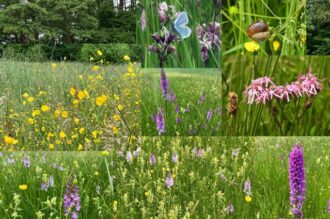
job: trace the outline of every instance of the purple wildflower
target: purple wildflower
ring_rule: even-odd
[[[247,196],[251,196],[252,194],[251,187],[251,183],[249,179],[247,179],[244,184],[244,192]]]
[[[127,162],[131,162],[133,160],[133,156],[131,152],[132,151],[127,151],[126,154],[126,158]]]
[[[203,155],[203,150],[201,149],[199,149],[197,153],[197,157],[202,157]]]
[[[182,122],[182,119],[179,117],[176,118],[176,123],[179,124]]]
[[[50,174],[48,181],[48,187],[54,187],[54,183],[55,185],[54,181],[54,177],[51,175]]]
[[[217,22],[213,22],[208,25],[208,27],[207,28],[206,24],[199,25],[196,29],[196,35],[199,41],[200,45],[201,56],[203,61],[205,62],[209,59],[208,51],[214,49],[212,48],[217,48],[221,47],[221,27],[219,23]]]
[[[144,9],[143,8],[141,15],[140,21],[141,23],[141,27],[142,31],[145,31],[146,29],[146,13]]]
[[[169,18],[167,14],[168,8],[168,6],[166,2],[161,2],[159,5],[158,9],[159,17],[161,23],[165,23]]]
[[[71,214],[71,218],[74,219],[78,218],[78,214],[80,210],[81,207],[80,202],[79,188],[75,179],[70,178],[67,182],[66,189],[64,196],[64,210],[65,216],[67,216]]]
[[[137,149],[133,151],[133,155],[134,157],[138,157],[140,155],[141,151],[141,147],[137,147]]]
[[[167,188],[171,188],[174,184],[174,180],[172,176],[173,175],[170,175],[166,178],[165,183],[167,187]]]
[[[180,111],[180,107],[177,105],[176,104],[175,111],[177,113],[181,112]]]
[[[296,144],[292,149],[289,156],[289,170],[290,192],[290,198],[291,210],[293,214],[296,218],[302,218],[303,214],[302,209],[305,198],[306,192],[306,183],[304,163],[304,152],[302,147],[300,144]]]
[[[163,113],[163,110],[161,109],[159,109],[157,114],[156,117],[156,123],[159,136],[160,135],[164,133],[165,133],[165,121]]]
[[[47,191],[48,190],[48,186],[46,182],[42,182],[41,187],[42,192],[43,191]]]
[[[328,201],[328,206],[327,211],[330,215],[330,198]]]
[[[30,159],[27,157],[26,156],[23,160],[23,163],[26,168],[29,168],[30,166]]]
[[[235,149],[232,151],[232,155],[235,159],[237,157],[239,153],[239,149]]]
[[[166,99],[168,95],[169,89],[169,83],[166,75],[163,69],[161,71],[161,76],[160,85],[162,92],[163,97]]]
[[[156,165],[156,156],[153,154],[151,154],[149,160],[151,165]]]
[[[172,156],[171,160],[173,161],[171,162],[177,163],[178,161],[178,155],[175,153],[173,153]]]
[[[232,203],[229,203],[227,207],[227,214],[233,214],[234,212],[234,207]]]
[[[206,96],[203,94],[202,94],[198,101],[198,103],[199,105],[203,103],[206,99]]]
[[[207,112],[207,117],[206,117],[209,122],[212,118],[213,113],[211,109]]]

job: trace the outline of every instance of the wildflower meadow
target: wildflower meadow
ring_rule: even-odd
[[[131,62],[129,57],[125,55],[126,64],[118,65],[109,65],[98,62],[89,64],[64,62],[56,62],[34,63],[0,60],[1,93],[0,102],[0,148],[7,151],[34,150],[65,150],[69,151],[102,150],[110,149],[115,144],[127,144],[136,140],[140,131],[140,97],[138,81],[139,74],[138,66]],[[96,57],[101,57],[103,51],[99,50],[94,52]]]
[[[0,153],[1,177],[0,200],[1,204],[0,213],[3,218],[107,218],[111,217],[130,218],[141,218],[158,217],[162,218],[195,217],[230,218],[329,218],[329,180],[326,173],[329,168],[329,139],[310,137],[205,137],[146,137],[127,147],[117,147],[110,151],[94,152],[12,152]]]
[[[223,69],[223,83],[224,108],[227,111],[223,113],[223,126],[227,127],[225,131],[225,135],[290,135],[302,135],[307,136],[314,135],[318,136],[323,135],[329,135],[330,132],[328,124],[330,120],[330,115],[327,110],[329,107],[327,99],[329,95],[329,58],[324,56],[306,57],[288,57],[272,56],[268,57],[258,56],[232,56],[225,59]]]
[[[268,0],[257,1],[249,0],[237,0],[239,1],[223,0],[222,19],[223,33],[223,51],[222,55],[247,54],[270,55],[304,55],[306,48],[306,0],[282,0],[284,1]]]

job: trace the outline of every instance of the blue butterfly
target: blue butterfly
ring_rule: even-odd
[[[187,25],[189,21],[188,18],[188,16],[186,12],[180,12],[176,19],[175,20],[172,27],[173,27],[174,32],[179,35],[181,39],[183,39],[188,38],[191,34],[192,31],[191,30]]]

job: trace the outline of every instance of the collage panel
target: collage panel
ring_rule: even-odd
[[[307,29],[307,55],[330,55],[330,49],[329,45],[330,39],[330,34],[329,30],[330,22],[330,14],[329,16],[330,8],[330,2],[326,0],[307,0]]]
[[[330,132],[329,126],[330,116],[328,112],[329,104],[328,98],[329,86],[330,59],[326,56],[228,56],[224,58],[223,67],[223,87],[224,111],[222,119],[225,135],[289,136],[293,135],[306,136],[327,136]]]
[[[265,55],[304,55],[306,52],[306,0],[265,0],[261,1],[245,0],[223,0],[222,17],[223,39],[223,56],[230,55],[248,54]]]
[[[101,65],[97,63],[92,64],[72,62],[41,63],[33,62],[21,62],[6,60],[1,61],[0,71],[1,83],[0,90],[1,94],[0,105],[0,149],[4,151],[64,151],[94,151],[110,149],[115,144],[128,144],[137,139],[140,133],[140,104],[139,79],[140,75],[138,65],[130,60],[129,56],[125,56],[126,64],[116,65]]]
[[[161,75],[159,78],[159,69],[142,69],[143,78],[141,84],[141,127],[143,136],[155,136],[159,135],[166,136],[219,136],[222,132],[221,118],[222,114],[221,78],[219,69],[176,69],[170,68],[161,70]]]
[[[163,66],[169,68],[220,68],[220,56],[222,43],[221,40],[222,35],[220,23],[221,0],[201,1],[196,1],[186,0],[182,1],[172,0],[163,1],[157,0],[153,1],[145,0],[139,1],[137,12],[137,44],[141,46],[142,52],[142,59],[141,64],[143,68],[154,68]]]

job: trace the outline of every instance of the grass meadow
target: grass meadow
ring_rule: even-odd
[[[165,133],[162,135],[173,136],[190,136],[194,135],[205,136],[218,135],[222,132],[221,119],[222,114],[221,101],[221,78],[219,69],[165,69],[169,83],[169,89],[174,97],[173,100],[164,100],[160,86],[159,69],[143,69],[143,78],[141,82],[141,123],[143,136],[158,136],[156,123],[153,115],[157,114],[160,108],[164,111],[165,123]]]
[[[139,121],[140,97],[138,81],[138,66],[128,61],[125,65],[103,65],[61,62],[55,63],[35,63],[1,60],[0,67],[0,139],[0,149],[14,151],[25,150],[68,150],[72,151],[97,150],[108,150],[115,144],[129,144],[137,139],[140,129]]]
[[[305,21],[306,14],[305,10],[306,4],[306,0],[262,0],[258,1],[246,0],[239,0],[235,1],[231,0],[223,0],[222,18],[223,36],[223,51],[222,55],[232,55],[252,52],[261,55],[304,55],[306,48],[306,19]],[[261,20],[268,24],[270,33],[269,39],[262,42],[259,42],[257,48],[251,49],[245,47],[245,43],[254,41],[248,37],[247,30],[252,23]]]
[[[217,0],[213,1],[200,2],[196,1],[188,1],[168,0],[167,3],[175,8],[177,12],[181,11],[185,11],[188,13],[189,21],[188,25],[192,31],[191,36],[176,43],[176,53],[168,57],[165,67],[174,68],[201,68],[205,67],[210,68],[218,68],[220,65],[220,57],[221,49],[216,49],[210,50],[209,54],[209,58],[205,63],[202,59],[200,49],[200,44],[197,36],[196,35],[196,28],[204,23],[207,25],[212,22],[216,22],[220,23],[220,9],[217,5]],[[158,8],[159,3],[164,2],[159,0],[155,1],[142,0],[140,3],[140,8],[137,13],[138,21],[136,32],[137,34],[137,41],[141,46],[143,55],[142,62],[142,67],[149,68],[154,68],[159,67],[159,59],[157,54],[148,51],[148,47],[153,44],[152,34],[160,30],[161,26],[159,21]],[[144,8],[146,15],[146,28],[144,31],[141,27],[141,22],[140,18]]]
[[[223,118],[223,123],[225,135],[285,135],[314,136],[329,135],[330,131],[329,120],[330,122],[330,115],[327,109],[329,108],[329,73],[330,71],[329,58],[324,56],[289,57],[275,56],[263,57],[265,56],[229,56],[224,59],[223,66],[223,95],[225,112]],[[300,75],[307,73],[309,68],[318,77],[323,88],[318,94],[312,98],[308,98],[304,96],[300,98],[291,98],[287,104],[280,101],[273,101],[270,109],[268,104],[247,104],[247,99],[243,94],[246,87],[254,80],[260,77],[267,76],[271,77],[275,83],[285,86],[295,80]],[[238,95],[237,108],[237,114],[233,116],[228,114],[228,110],[230,103],[228,96],[229,92],[234,92]]]
[[[294,218],[290,212],[288,169],[288,156],[293,144],[300,143],[304,149],[304,153],[307,189],[303,211],[305,218],[330,218],[327,212],[327,202],[330,197],[329,188],[330,182],[327,176],[329,169],[329,139],[325,137],[222,137],[175,137],[144,137],[141,142],[125,147],[115,147],[112,151],[102,152],[8,152],[0,153],[0,165],[2,170],[0,174],[0,215],[4,218],[71,218],[71,214],[76,210],[74,206],[65,217],[64,196],[70,192],[70,186],[75,185],[74,196],[79,198],[78,218],[147,218],[151,217],[166,218],[187,218],[191,217],[230,218]],[[245,186],[249,181],[249,189]]]

